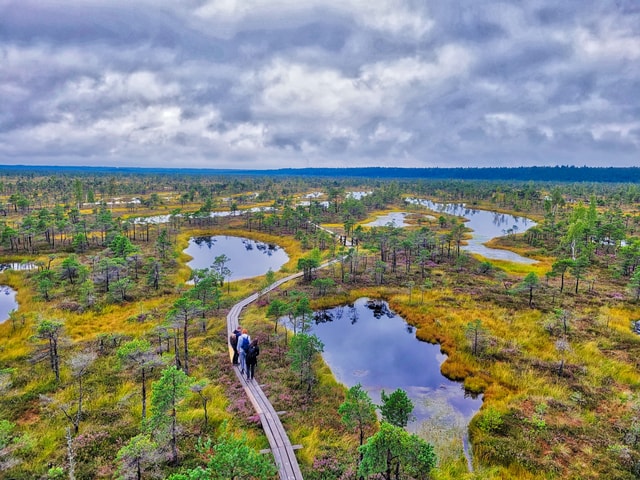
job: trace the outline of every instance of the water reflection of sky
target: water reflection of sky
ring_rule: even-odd
[[[9,262],[5,263],[0,263],[0,272],[4,272],[6,270],[11,270],[24,271],[33,270],[37,268],[34,262]]]
[[[290,259],[284,249],[274,244],[270,244],[240,237],[230,236],[206,236],[191,238],[185,252],[194,258],[186,264],[193,269],[202,269],[211,267],[216,257],[224,254],[230,259],[226,266],[231,270],[230,280],[238,280],[263,275],[271,268],[275,272]]]
[[[483,244],[494,238],[506,235],[510,233],[523,233],[537,224],[528,218],[490,211],[470,208],[463,204],[442,204],[423,199],[409,199],[408,202],[419,204],[434,211],[462,217],[468,220],[464,225],[471,230],[471,238],[461,248],[472,253],[478,254],[490,259],[504,260],[528,264],[536,263],[534,259],[527,258],[507,250],[488,248]]]
[[[367,196],[373,193],[372,191],[349,191],[351,192],[347,192],[345,196],[348,198],[353,198],[357,200],[360,200],[366,196]]]
[[[224,217],[236,215],[238,216],[247,213],[272,212],[275,210],[271,207],[254,207],[247,209],[240,209],[235,212],[227,211],[215,211],[209,212],[208,216],[212,218],[219,217]],[[174,215],[170,214],[166,214],[164,215],[157,215],[142,217],[129,218],[128,221],[137,224],[158,224],[169,223],[171,219]],[[181,218],[185,217],[185,215],[179,213],[174,216]]]
[[[4,322],[9,318],[10,312],[18,308],[18,305],[16,299],[16,291],[5,285],[0,285],[0,323]]]
[[[409,225],[405,222],[405,218],[407,214],[406,212],[392,212],[387,214],[379,216],[373,221],[363,225],[368,227],[377,226],[386,226],[387,224],[391,224],[396,227],[404,227]]]
[[[354,305],[333,308],[327,311],[332,321],[314,324],[313,331],[325,344],[323,357],[338,380],[349,388],[359,382],[367,391],[375,404],[380,404],[380,393],[383,389],[388,393],[400,388],[406,391],[415,404],[415,420],[408,428],[414,431],[434,414],[432,399],[442,399],[465,420],[465,427],[481,406],[482,400],[465,395],[461,383],[449,380],[440,373],[440,367],[446,356],[441,353],[439,346],[417,340],[414,329],[400,317],[390,312],[385,302],[380,302],[381,307],[376,310],[367,307],[367,298],[356,301]]]

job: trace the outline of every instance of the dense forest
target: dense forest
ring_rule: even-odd
[[[417,179],[481,180],[505,181],[568,182],[605,182],[636,183],[640,182],[640,167],[589,167],[565,166],[543,167],[538,166],[528,167],[502,167],[412,168],[384,167],[336,168],[286,168],[270,170],[236,170],[180,168],[182,169],[160,168],[155,169],[130,167],[60,167],[38,166],[31,167],[17,166],[3,166],[2,171],[7,173],[24,172],[28,175],[59,175],[63,174],[82,175],[100,174],[109,175],[148,174],[152,173],[156,174],[210,176],[220,175],[231,176],[280,176],[346,178]]]
[[[640,340],[633,327],[640,318],[640,191],[637,169],[556,168],[407,170],[398,169],[255,172],[7,167],[0,170],[0,263],[15,266],[0,273],[0,283],[17,291],[18,307],[0,327],[0,476],[7,478],[275,478],[265,435],[231,369],[225,314],[238,301],[297,270],[301,278],[263,295],[243,312],[242,322],[261,343],[260,380],[294,443],[302,445],[297,454],[305,479],[408,478],[460,479],[637,478],[640,474],[640,376],[637,362]],[[322,359],[322,346],[307,328],[323,311],[364,297],[383,300],[414,327],[420,340],[438,344],[447,356],[440,369],[448,378],[460,381],[469,394],[482,394],[483,406],[470,423],[472,469],[454,430],[431,429],[418,435],[405,432],[407,407],[402,390],[380,400],[337,383]],[[290,259],[280,270],[259,277],[230,282],[226,255],[217,256],[209,268],[190,270],[184,251],[191,237],[220,234],[251,238],[284,247]],[[531,264],[486,259],[464,250],[470,231],[460,216],[426,209],[415,198],[529,217],[537,224],[523,233],[511,228],[488,243],[537,261]],[[365,226],[371,219],[392,211],[405,213],[409,226]],[[288,317],[288,330],[277,321]]]

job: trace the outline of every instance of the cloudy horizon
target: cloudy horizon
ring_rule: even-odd
[[[386,166],[401,167],[600,166],[638,166],[640,147],[640,6],[636,0],[503,2],[484,0],[437,2],[405,0],[308,0],[304,2],[253,0],[129,0],[0,0],[0,164],[243,169]]]

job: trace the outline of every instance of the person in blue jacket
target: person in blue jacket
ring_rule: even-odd
[[[242,375],[246,370],[246,354],[248,350],[249,346],[251,342],[251,339],[248,333],[247,329],[242,329],[242,335],[238,339],[238,343],[237,347],[239,355],[239,361]]]

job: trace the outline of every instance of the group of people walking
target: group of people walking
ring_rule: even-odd
[[[251,380],[254,378],[255,368],[257,364],[257,358],[259,354],[258,339],[251,340],[247,330],[237,326],[230,336],[229,342],[233,350],[233,357],[232,361],[234,365],[239,365],[241,370],[241,374],[246,375],[247,380]]]

